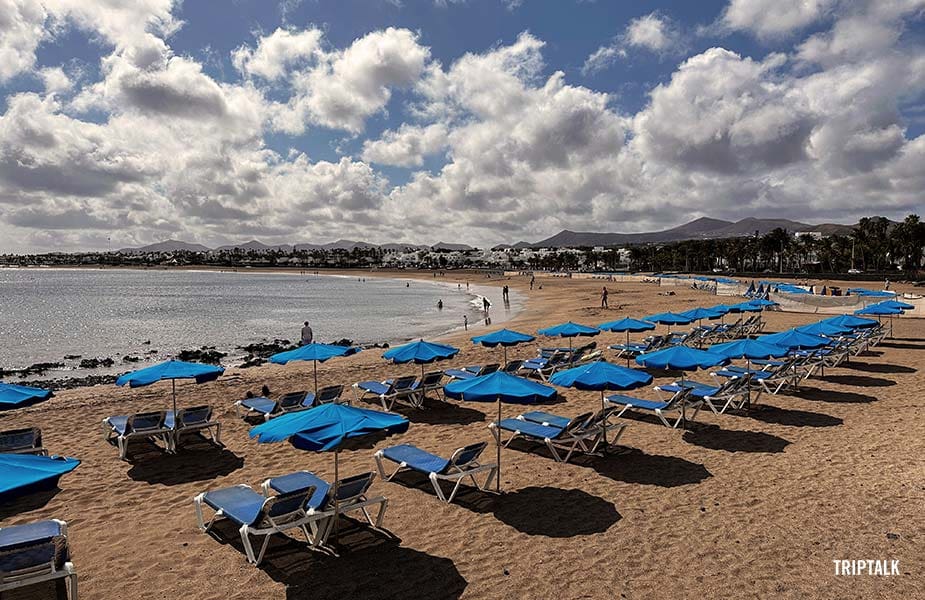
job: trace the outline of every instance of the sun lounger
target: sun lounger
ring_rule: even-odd
[[[315,492],[315,486],[308,485],[282,494],[266,497],[246,485],[239,485],[198,494],[194,500],[198,525],[201,531],[208,532],[215,522],[220,519],[228,519],[237,525],[248,562],[255,565],[259,564],[263,558],[271,535],[297,528],[301,530],[311,545],[311,538],[307,526],[309,519],[305,509],[307,501]],[[263,536],[264,540],[259,552],[255,553],[250,538],[252,536]],[[210,507],[214,512],[207,524],[204,520],[203,505]]]
[[[563,422],[559,419],[555,424],[549,421],[539,422],[527,418],[528,414],[491,423],[489,427],[497,443],[506,448],[515,440],[522,440],[545,445],[557,462],[567,462],[577,452],[590,455],[595,453],[603,437],[602,423],[604,418],[601,414],[585,413]],[[502,431],[510,434],[506,441],[502,439]]]
[[[622,416],[629,411],[655,415],[666,427],[676,428],[686,421],[694,421],[703,404],[703,400],[698,398],[691,398],[689,391],[677,394],[667,401],[656,401],[642,399],[620,394],[608,396],[605,400],[621,408],[617,416]],[[669,421],[669,415],[676,414],[677,416],[673,423]],[[687,408],[691,408],[695,411],[688,417]]]
[[[268,420],[275,416],[286,413],[311,407],[314,397],[309,401],[308,393],[304,391],[288,392],[275,401],[265,397],[246,398],[235,402],[235,410],[239,417],[246,418],[256,416]]]
[[[273,493],[282,494],[308,486],[314,486],[316,490],[308,499],[305,507],[309,525],[315,524],[310,542],[313,548],[321,548],[327,541],[328,537],[334,526],[334,507],[333,486],[310,471],[298,471],[287,475],[269,479],[263,482],[262,489],[266,495]],[[375,478],[375,473],[369,472],[342,479],[337,484],[337,513],[341,515],[353,512],[360,512],[371,527],[381,529],[388,503],[384,496],[368,497],[367,493]],[[379,506],[375,521],[368,509],[373,506]]]
[[[509,374],[515,374],[522,368],[524,361],[522,360],[512,360],[507,362],[501,370]]]
[[[331,403],[345,403],[349,404],[349,400],[345,402],[342,400],[343,390],[343,385],[332,385],[321,388],[316,394],[311,392],[305,395],[302,406],[306,408]]]
[[[0,432],[0,452],[4,453],[33,454],[47,456],[48,452],[43,448],[41,430],[36,427],[30,427],[28,428],[17,429]]]
[[[120,459],[126,459],[129,441],[135,439],[142,439],[161,440],[169,452],[172,448],[170,437],[172,430],[165,425],[166,411],[141,413],[125,416],[113,416],[103,419],[102,424],[104,431],[104,439],[108,442],[115,439],[118,447]]]
[[[411,386],[414,393],[413,404],[418,407],[422,406],[424,400],[430,392],[434,392],[438,400],[442,400],[443,381],[444,371],[435,371],[433,372],[425,373],[420,379],[415,381]]]
[[[173,431],[169,438],[172,451],[176,451],[183,436],[194,433],[207,434],[209,440],[221,447],[221,425],[219,421],[212,419],[213,410],[210,406],[205,405],[181,409],[174,418],[173,411],[167,411],[165,418],[165,426]]]
[[[357,401],[371,396],[379,399],[385,411],[391,411],[395,403],[401,399],[414,405],[416,392],[414,385],[417,380],[415,376],[406,376],[380,382],[374,381],[366,381],[353,384],[354,396]]]
[[[377,451],[375,457],[380,475],[386,481],[391,481],[400,471],[411,470],[427,475],[439,499],[448,503],[452,502],[464,479],[469,478],[476,488],[483,491],[487,490],[497,473],[498,464],[492,463],[482,464],[477,461],[488,444],[481,442],[455,450],[450,458],[446,459],[408,444],[404,444]],[[441,480],[456,482],[448,497],[444,492],[440,485]],[[387,474],[383,463],[384,459],[399,464],[391,474]],[[487,473],[484,485],[478,482],[476,474]]]
[[[799,358],[793,354],[779,361],[771,360],[753,360],[751,364],[761,365],[762,369],[750,369],[733,365],[726,366],[721,370],[714,374],[720,377],[739,377],[747,373],[751,375],[749,384],[753,388],[757,388],[772,395],[778,394],[782,389],[793,387],[795,383],[794,368]]]
[[[480,376],[486,375],[499,370],[500,365],[496,363],[486,364],[487,365],[465,367],[458,369],[449,369],[444,371],[443,373],[452,380],[465,380],[474,378]]]
[[[752,374],[744,373],[738,377],[727,378],[718,385],[712,385],[689,380],[679,381],[673,384],[656,386],[655,391],[671,393],[673,397],[686,391],[689,393],[689,397],[699,399],[715,414],[724,414],[729,408],[742,409],[750,399],[748,386]]]
[[[67,595],[70,600],[77,600],[78,596],[76,569],[70,559],[67,537],[67,523],[59,520],[49,520],[0,528],[0,593],[60,579],[67,579]]]

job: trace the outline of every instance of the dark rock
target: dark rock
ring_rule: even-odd
[[[129,355],[127,355],[122,358],[122,362],[125,363],[136,363],[140,361],[141,359],[140,357]]]
[[[104,358],[98,358],[82,359],[79,364],[79,368],[84,369],[94,369],[102,367],[109,367],[113,366],[114,362],[113,358],[106,357]]]
[[[199,362],[211,364],[219,364],[221,359],[226,356],[226,353],[220,352],[212,348],[206,348],[195,350],[183,350],[177,354],[177,359],[182,361]]]
[[[297,348],[289,340],[283,339],[275,339],[271,341],[265,341],[249,344],[245,346],[239,346],[238,349],[243,350],[248,354],[258,357],[265,358],[277,353],[291,350]]]
[[[76,355],[70,354],[69,355],[65,355],[64,358],[66,360],[74,360],[79,359],[83,356],[79,355]]]

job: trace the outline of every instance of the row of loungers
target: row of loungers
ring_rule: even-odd
[[[273,400],[266,397],[258,397],[246,398],[235,402],[235,410],[239,417],[248,418],[260,418],[268,420],[278,415],[307,409],[327,403],[342,403],[343,386],[339,385],[323,387],[316,393],[301,391],[290,392],[283,395],[277,400]]]
[[[115,442],[119,450],[120,459],[126,459],[130,441],[135,440],[161,441],[168,452],[175,453],[180,445],[184,436],[195,433],[207,435],[214,444],[220,445],[221,423],[212,419],[213,411],[210,406],[198,406],[179,410],[176,414],[172,411],[157,411],[107,417],[102,422],[104,441]]]

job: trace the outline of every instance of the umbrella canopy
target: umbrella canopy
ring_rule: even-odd
[[[831,322],[820,321],[796,328],[799,332],[808,333],[812,335],[832,337],[849,333],[853,330],[850,327],[838,325]]]
[[[315,343],[311,343],[292,350],[275,354],[269,357],[269,361],[276,364],[286,364],[293,361],[309,361],[313,362],[315,394],[317,394],[318,389],[317,372],[317,363],[325,361],[335,357],[345,356],[353,350],[346,346]]]
[[[854,314],[859,315],[891,316],[894,315],[901,314],[902,310],[898,308],[883,305],[879,303],[877,304],[873,304],[855,311]]]
[[[635,359],[637,363],[645,367],[664,369],[693,370],[699,368],[707,368],[728,363],[729,359],[721,354],[705,350],[696,349],[681,345],[677,345],[661,350],[642,354]]]
[[[79,460],[72,458],[39,456],[35,455],[0,453],[0,499],[6,500],[37,491],[54,488],[61,476],[73,470],[80,464]]]
[[[830,340],[824,337],[803,332],[797,330],[792,328],[778,333],[760,336],[756,340],[769,344],[781,346],[790,349],[813,349],[828,345]]]
[[[551,400],[558,394],[554,388],[500,371],[489,374],[466,380],[459,380],[451,382],[444,387],[444,394],[451,398],[465,401],[488,402],[493,401],[497,403],[497,420],[501,422],[501,402],[507,403],[528,404]],[[496,438],[496,442],[498,470],[496,482],[496,489],[500,492],[501,466],[501,448],[500,439]]]
[[[422,378],[424,374],[424,364],[428,364],[436,361],[450,358],[458,354],[460,349],[447,345],[420,340],[390,349],[383,354],[383,358],[398,364],[413,362],[421,365]]]
[[[887,300],[877,303],[877,304],[881,306],[886,306],[892,308],[897,308],[901,310],[912,310],[916,307],[911,304],[895,300]]]
[[[162,380],[194,379],[197,384],[216,380],[224,372],[224,368],[218,366],[171,360],[155,365],[121,375],[116,381],[116,385],[121,386],[128,385],[133,388],[149,385]]]
[[[605,361],[596,361],[588,364],[558,372],[551,377],[550,382],[555,385],[583,390],[601,391],[618,390],[628,390],[651,384],[653,377],[645,372],[612,364]]]
[[[728,306],[730,312],[760,312],[763,310],[763,306],[755,303],[749,302],[740,302],[742,303],[735,304]]]
[[[740,358],[753,359],[760,359],[775,358],[785,356],[789,350],[784,347],[767,343],[757,340],[745,338],[745,339],[712,345],[708,350],[732,359]]]
[[[249,435],[260,443],[270,443],[283,441],[288,439],[293,446],[300,449],[319,452],[336,451],[346,440],[381,432],[390,434],[406,432],[409,426],[409,420],[397,414],[333,403],[329,403],[307,410],[284,414],[251,429]]]
[[[13,409],[29,405],[46,400],[52,396],[52,391],[47,389],[11,384],[0,382],[0,411]]]
[[[484,346],[493,348],[499,346],[503,347],[504,353],[504,362],[507,363],[507,347],[532,341],[536,338],[531,335],[507,329],[502,329],[485,335],[473,337],[472,340],[474,344],[480,344]]]
[[[554,388],[500,371],[489,374],[469,379],[453,381],[445,386],[444,393],[451,398],[467,401],[498,401],[508,403],[528,404],[551,400],[557,396]]]
[[[549,337],[563,337],[569,339],[569,347],[571,350],[572,344],[571,338],[579,336],[589,337],[598,335],[601,331],[596,328],[575,323],[570,321],[553,326],[538,330],[538,334]]]
[[[723,315],[733,311],[731,311],[729,306],[724,304],[719,304],[707,308],[710,310],[719,313]]]
[[[588,364],[555,373],[550,380],[551,384],[583,390],[600,391],[602,412],[605,406],[604,392],[615,390],[630,390],[650,384],[653,379],[648,373],[612,364],[605,361],[596,361]],[[606,448],[607,442],[607,427],[605,422],[603,440]]]
[[[691,323],[695,319],[671,312],[666,312],[662,313],[657,313],[643,317],[644,320],[649,322],[670,325],[678,324],[679,325],[683,325]]]
[[[177,410],[176,393],[176,379],[192,379],[198,384],[214,381],[224,372],[224,368],[218,366],[174,360],[170,360],[153,366],[124,374],[117,378],[116,385],[121,386],[128,385],[132,388],[149,385],[164,380],[171,380],[173,393],[173,410],[175,415]]]
[[[531,335],[506,329],[502,329],[491,333],[479,336],[473,337],[472,340],[474,344],[480,344],[487,347],[506,346],[513,346],[522,343],[533,341],[535,338]]]
[[[690,310],[679,313],[682,316],[690,319],[699,321],[703,319],[715,319],[721,317],[724,313],[719,312],[709,308],[698,307]]]
[[[764,298],[754,298],[746,303],[752,304],[763,307],[778,306],[780,303]]]
[[[848,314],[844,314],[838,316],[825,319],[821,322],[832,323],[841,326],[849,327],[853,329],[874,327],[878,325],[878,321],[871,319],[867,319]]]
[[[614,332],[637,332],[655,329],[655,325],[651,322],[630,318],[624,318],[619,320],[607,322],[598,326],[599,330]]]

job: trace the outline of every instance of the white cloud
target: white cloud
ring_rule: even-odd
[[[310,58],[321,51],[320,45],[323,34],[319,29],[308,29],[301,31],[295,31],[279,28],[271,34],[261,38],[255,50],[243,45],[232,53],[233,64],[240,73],[247,75],[255,75],[271,81],[280,79],[292,65]]]
[[[838,0],[730,0],[721,18],[722,24],[731,29],[749,31],[764,39],[785,36],[810,25],[820,19],[835,6]]]
[[[619,59],[627,57],[629,50],[634,48],[643,49],[661,55],[680,52],[683,48],[681,30],[668,17],[654,12],[630,21],[624,31],[609,44],[601,46],[586,59],[582,68],[582,74],[589,75],[607,69]]]
[[[31,70],[35,62],[35,51],[46,35],[44,25],[47,13],[40,3],[29,0],[0,0],[0,84],[22,72]]]
[[[420,167],[423,163],[425,157],[436,153],[446,147],[447,141],[447,130],[444,124],[437,123],[424,127],[418,127],[404,124],[396,131],[385,131],[378,140],[368,140],[364,142],[361,156],[365,161],[385,165],[404,167]]]
[[[68,76],[61,67],[48,67],[40,70],[38,74],[42,80],[46,93],[59,93],[67,91],[72,87],[72,82]]]
[[[392,89],[412,87],[420,77],[430,54],[429,49],[419,44],[417,35],[406,29],[389,28],[371,33],[356,40],[346,50],[324,53],[317,65],[300,71],[295,71],[291,74],[293,94],[287,104],[276,106],[273,123],[276,128],[287,133],[298,134],[305,130],[306,125],[313,123],[334,129],[340,129],[355,133],[362,132],[367,118],[383,110],[391,97]]]

